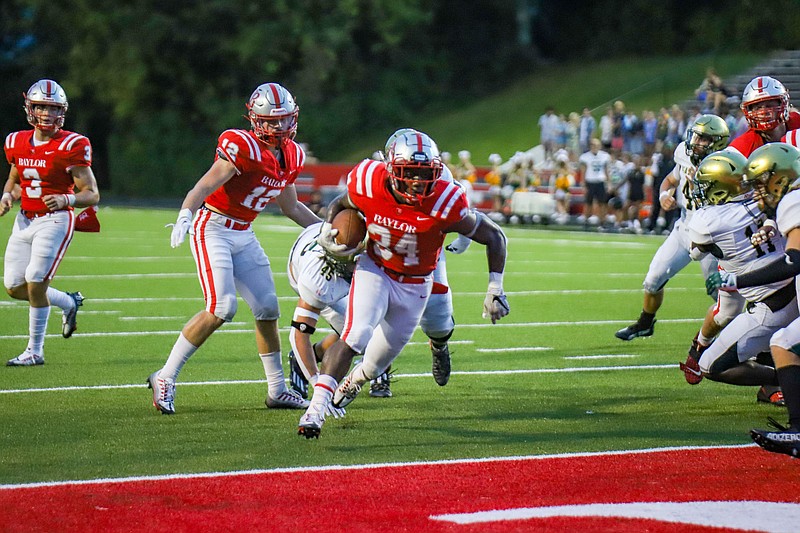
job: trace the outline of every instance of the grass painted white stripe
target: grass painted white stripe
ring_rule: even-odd
[[[551,347],[535,346],[537,347],[516,347],[494,348],[482,348],[476,349],[477,352],[482,353],[491,353],[514,352],[541,351],[553,350],[553,348]]]
[[[677,369],[677,364],[641,365],[617,366],[587,367],[557,368],[527,369],[487,371],[453,371],[451,375],[474,376],[503,375],[536,374],[571,373],[578,372],[619,371]],[[96,385],[19,389],[0,389],[0,394],[17,394],[39,392],[54,392],[99,390],[132,389],[147,388],[147,384],[122,384],[118,385]],[[257,379],[253,380],[226,380],[191,382],[178,382],[177,387],[194,386],[229,385],[255,384],[266,383],[266,379]],[[393,378],[430,378],[430,373],[416,374],[398,374],[393,374]]]
[[[604,359],[627,358],[637,358],[641,356],[638,354],[601,354],[599,355],[571,356],[565,356],[564,359],[567,360],[591,360]]]

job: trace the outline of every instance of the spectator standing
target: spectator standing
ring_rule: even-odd
[[[614,115],[612,107],[608,107],[604,116],[601,118],[599,126],[600,130],[600,138],[602,149],[606,151],[610,151],[612,146],[613,133],[614,129]]]
[[[540,130],[540,143],[544,146],[546,154],[552,154],[558,142],[559,131],[561,122],[559,118],[556,114],[553,106],[548,106],[545,110],[544,114],[540,116],[538,123]]]
[[[658,121],[653,111],[649,110],[645,110],[643,113],[643,119],[642,124],[643,132],[644,148],[643,155],[648,158],[654,153],[657,139]]]
[[[579,163],[584,179],[585,191],[584,214],[588,223],[594,225],[598,224],[605,218],[607,195],[606,197],[607,184],[609,180],[611,159],[609,154],[601,149],[601,141],[593,138],[590,143],[590,150],[580,156]]]
[[[21,199],[21,211],[16,215],[4,256],[4,283],[7,293],[14,299],[27,301],[29,305],[28,342],[26,349],[18,356],[7,361],[6,366],[35,366],[44,364],[44,344],[51,303],[62,310],[62,337],[69,338],[75,330],[77,312],[83,301],[81,292],[69,293],[54,289],[50,285],[73,237],[76,219],[73,208],[95,206],[99,200],[99,193],[92,167],[92,149],[89,139],[82,135],[62,129],[68,107],[66,92],[54,80],[42,79],[33,84],[24,95],[24,109],[32,129],[10,133],[5,140],[5,152],[10,169],[0,202],[0,217],[8,213],[16,199]]]
[[[588,107],[584,107],[580,119],[578,132],[579,148],[578,155],[589,151],[589,141],[593,136],[597,126],[596,121]]]

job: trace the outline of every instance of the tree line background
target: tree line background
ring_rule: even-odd
[[[4,0],[0,5],[0,133],[27,128],[20,95],[36,80],[47,76],[63,84],[71,103],[66,128],[89,135],[95,150],[95,171],[102,189],[130,196],[182,196],[210,164],[217,135],[229,127],[249,127],[242,117],[245,102],[256,85],[269,81],[280,82],[294,94],[301,109],[298,140],[308,144],[322,161],[334,161],[358,147],[366,131],[390,131],[422,114],[446,111],[498,89],[498,79],[508,83],[535,72],[540,65],[569,61],[592,61],[611,57],[709,53],[722,49],[765,51],[800,44],[800,7],[795,0],[706,0],[614,0],[590,2],[579,0],[339,0],[334,2],[321,0],[185,0],[178,2],[89,0]]]

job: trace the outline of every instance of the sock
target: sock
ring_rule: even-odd
[[[655,313],[648,313],[643,310],[637,322],[642,326],[646,328],[651,326],[655,317]]]
[[[364,371],[364,365],[360,362],[352,371],[350,374],[351,380],[360,386],[362,385],[372,378],[368,377]]]
[[[698,343],[705,347],[709,346],[713,341],[714,337],[709,338],[703,335],[702,331],[699,331],[697,339]]]
[[[789,413],[789,425],[793,430],[800,431],[800,366],[794,365],[790,365],[776,369],[779,381]]]
[[[179,373],[184,365],[195,352],[198,348],[189,342],[181,332],[174,345],[166,362],[159,375],[162,379],[172,379],[176,381]]]
[[[47,324],[50,312],[50,307],[29,307],[29,338],[28,349],[36,355],[44,356],[44,352],[43,348]]]
[[[46,293],[47,297],[52,305],[59,307],[63,311],[68,311],[72,309],[75,304],[73,299],[65,292],[49,287]]]
[[[259,354],[264,367],[265,373],[267,379],[268,391],[270,397],[275,398],[287,390],[281,360],[281,354],[279,350],[268,354]]]
[[[337,380],[332,376],[325,374],[320,374],[314,387],[314,391],[311,400],[311,404],[308,409],[309,411],[313,409],[324,413],[333,396],[334,392],[338,386]]]

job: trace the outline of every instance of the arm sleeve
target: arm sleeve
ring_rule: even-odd
[[[742,288],[760,286],[792,278],[800,274],[800,250],[790,249],[786,251],[783,260],[778,260],[759,269],[737,276],[737,283],[738,288]]]

